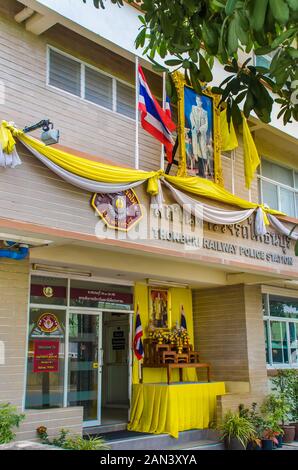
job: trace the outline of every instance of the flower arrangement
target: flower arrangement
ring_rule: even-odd
[[[180,327],[176,324],[171,330],[159,329],[154,327],[152,323],[150,323],[148,329],[148,334],[149,338],[155,341],[159,344],[168,344],[175,345],[178,351],[182,352],[183,346],[189,345],[189,339],[190,341],[189,335],[186,329],[182,327]]]

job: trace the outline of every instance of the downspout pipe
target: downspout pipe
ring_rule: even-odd
[[[29,247],[28,245],[20,244],[18,249],[17,251],[13,251],[9,249],[0,249],[0,258],[6,258],[18,260],[22,260],[26,258],[28,256],[29,252]],[[12,245],[11,246],[15,244],[15,242],[8,242],[8,245]]]

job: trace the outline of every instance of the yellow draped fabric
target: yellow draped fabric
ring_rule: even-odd
[[[90,160],[77,156],[73,155],[53,147],[47,146],[35,139],[26,135],[19,136],[20,141],[25,143],[33,148],[49,159],[51,161],[64,169],[76,175],[96,181],[100,180],[101,182],[114,184],[117,183],[130,183],[142,180],[149,180],[148,187],[149,194],[154,195],[158,194],[158,188],[157,181],[159,172],[154,171],[150,172],[114,166]]]
[[[166,433],[178,439],[179,432],[192,429],[204,429],[209,428],[210,424],[216,419],[216,396],[225,394],[225,387],[224,382],[215,382],[213,383],[191,383],[166,385],[164,384],[137,384],[133,385],[133,393],[130,423],[128,425],[128,430],[133,431],[159,434]]]
[[[11,154],[14,149],[16,143],[14,139],[12,134],[7,126],[7,124],[4,120],[0,128],[0,147],[1,145],[3,151],[7,154]]]
[[[182,177],[166,175],[165,178],[167,181],[179,189],[183,191],[197,195],[203,197],[215,200],[224,203],[240,207],[244,209],[255,208],[259,207],[261,205],[251,202],[247,201],[236,196],[232,194],[220,186],[215,184],[211,181],[206,179],[194,176],[192,177]],[[278,211],[271,209],[267,208],[263,208],[265,212],[276,215],[281,215],[282,213]]]
[[[254,178],[256,170],[260,164],[260,160],[256,146],[248,125],[247,120],[242,113],[243,136],[244,156],[244,165],[245,183],[248,190],[251,186],[251,183]],[[227,121],[227,113],[225,108],[220,115],[221,139],[222,140],[221,147],[223,151],[230,151],[238,147],[238,142],[232,120],[230,124],[230,130]]]
[[[183,306],[187,324],[187,330],[190,336],[190,343],[194,345],[192,304],[192,297],[191,290],[187,288],[178,288],[170,288],[169,291],[171,298],[171,326],[174,326],[177,320],[180,326],[181,316],[181,306]],[[136,283],[134,290],[134,297],[135,313],[137,310],[137,306],[139,306],[139,311],[144,334],[143,338],[146,338],[147,328],[149,321],[149,310],[148,287],[146,284]],[[156,369],[144,368],[144,383],[158,382],[166,382],[166,369]],[[137,358],[134,355],[133,372],[133,383],[139,383],[139,366]],[[186,369],[183,373],[184,380],[191,381],[196,380],[196,373],[194,369]],[[179,374],[176,370],[172,371],[173,380],[179,380]]]
[[[227,120],[227,112],[225,108],[220,114],[220,118],[221,140],[221,147],[222,151],[229,151],[233,150],[239,146],[238,141],[235,130],[232,120],[231,119],[230,125],[230,129]]]
[[[243,133],[244,155],[244,163],[245,183],[247,188],[249,189],[252,181],[255,175],[256,170],[260,164],[260,159],[257,151],[256,146],[250,131],[247,121],[243,114]]]
[[[0,136],[1,145],[10,153],[13,149],[15,145],[14,136],[40,153],[52,162],[71,173],[84,178],[105,183],[131,183],[144,180],[148,181],[147,191],[150,195],[154,196],[158,194],[159,190],[158,180],[163,177],[170,183],[183,191],[218,201],[222,203],[240,207],[245,209],[256,208],[260,205],[245,200],[231,194],[218,184],[200,177],[183,177],[166,175],[162,170],[148,172],[140,170],[119,167],[105,164],[67,153],[54,147],[46,146],[38,140],[31,137],[19,130],[9,123],[2,121]],[[245,119],[244,120],[244,146],[247,157],[245,158],[246,168],[247,182],[250,182],[258,162],[258,158],[252,137]],[[262,207],[265,215],[266,212],[277,215],[284,215],[280,212]]]

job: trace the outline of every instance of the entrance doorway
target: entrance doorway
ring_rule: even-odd
[[[130,392],[131,348],[130,328],[131,316],[126,312],[95,311],[79,310],[69,312],[68,378],[68,406],[83,406],[83,420],[85,426],[92,426],[110,424],[127,423],[129,410]]]

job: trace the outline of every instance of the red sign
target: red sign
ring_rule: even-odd
[[[66,298],[66,287],[62,286],[54,286],[44,285],[32,284],[31,287],[31,296],[39,297],[54,298]]]
[[[33,371],[34,373],[47,372],[59,372],[59,341],[55,340],[34,340],[34,350]]]
[[[133,300],[133,297],[131,293],[126,293],[106,291],[105,290],[97,289],[92,290],[90,289],[72,288],[70,291],[70,296],[72,300],[76,300],[77,302],[81,302],[88,301],[118,304],[132,304]]]

